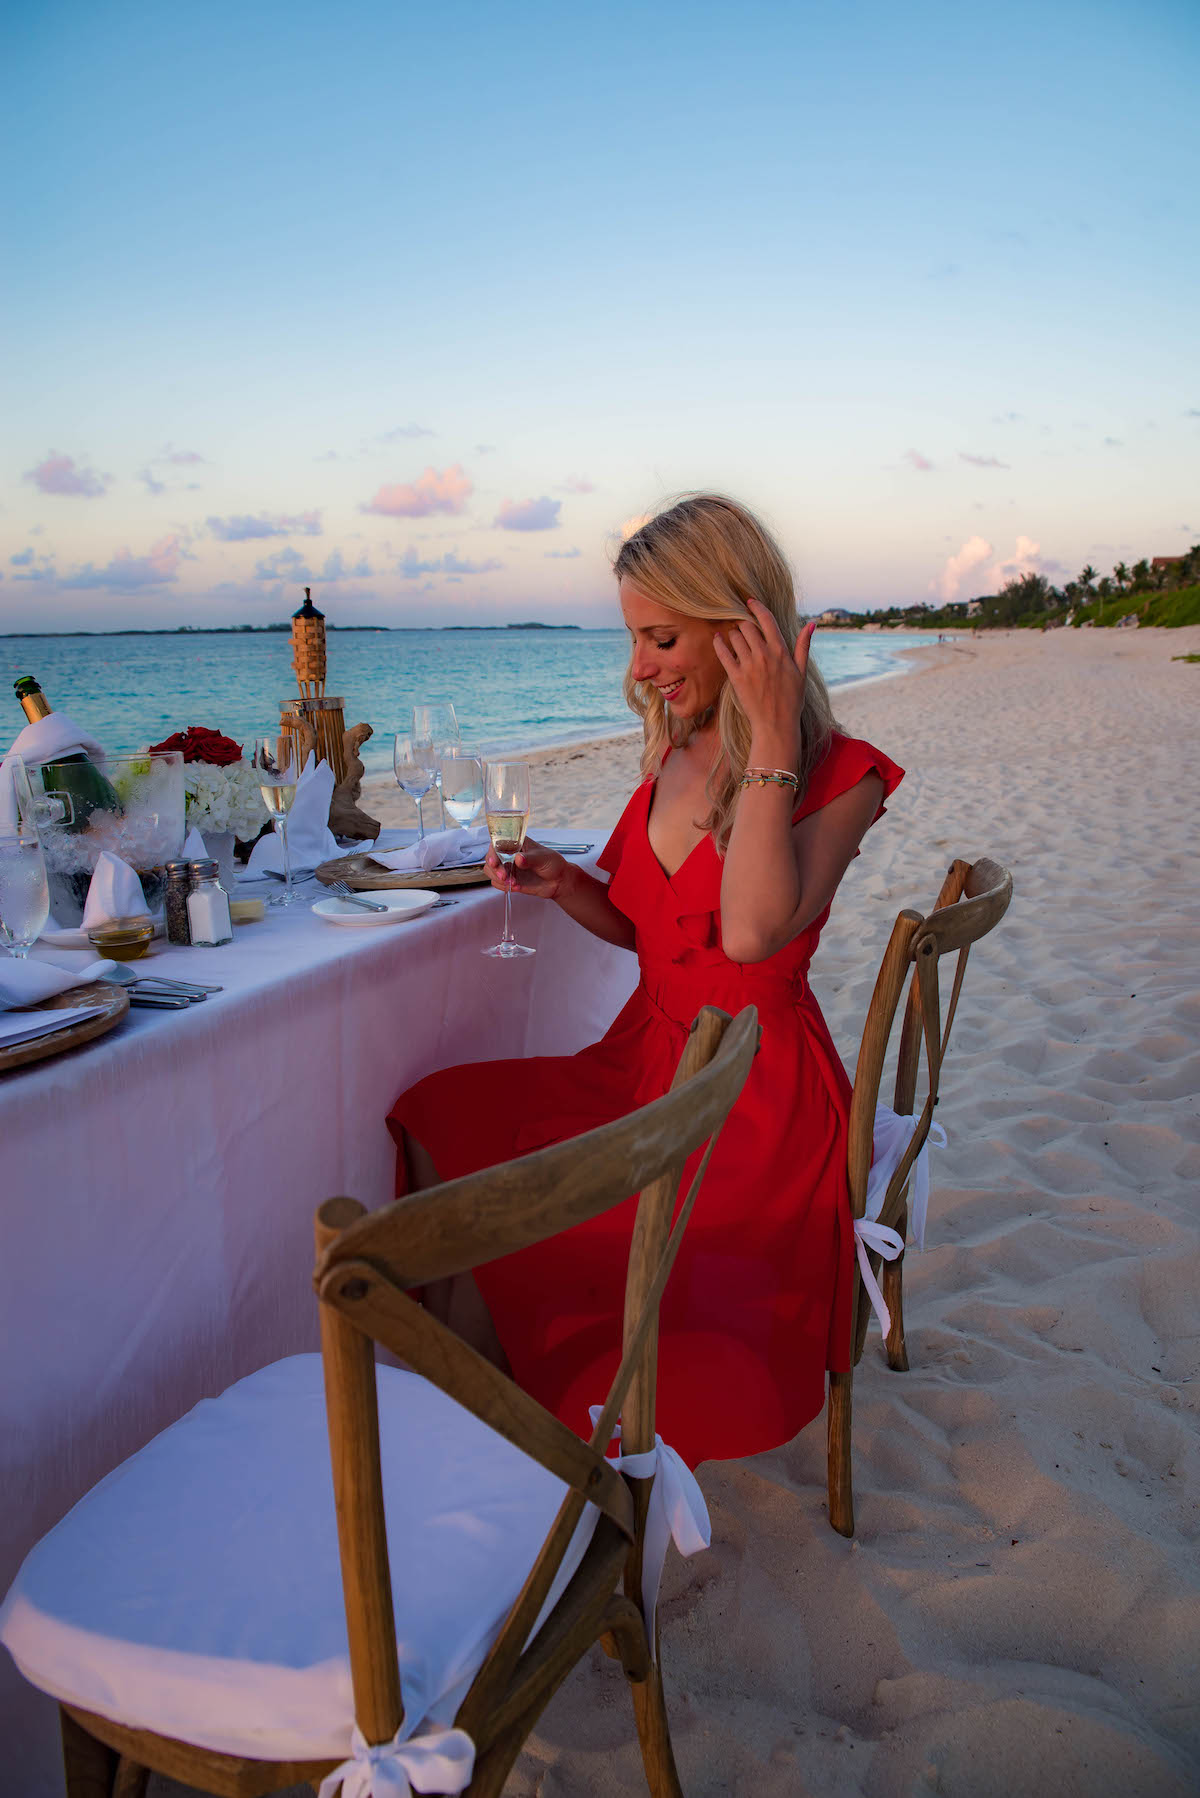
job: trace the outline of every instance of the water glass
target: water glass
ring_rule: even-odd
[[[410,729],[411,738],[419,753],[428,756],[435,770],[435,783],[441,792],[438,764],[443,756],[455,754],[461,749],[461,733],[454,705],[448,702],[439,704],[421,704],[413,708]],[[445,823],[445,804],[441,823]]]
[[[465,754],[443,756],[438,764],[443,808],[455,824],[463,828],[468,828],[479,823],[484,811],[484,787],[482,763],[479,758]]]
[[[425,835],[422,811],[422,800],[435,787],[437,772],[436,758],[431,743],[415,741],[411,736],[396,735],[393,756],[395,777],[398,785],[416,804],[419,838],[423,840]]]
[[[12,828],[0,828],[0,940],[17,959],[24,959],[46,925],[49,914],[49,894],[45,861],[36,829],[30,823]]]

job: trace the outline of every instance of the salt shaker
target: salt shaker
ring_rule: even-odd
[[[228,898],[218,879],[218,867],[215,860],[196,860],[188,863],[192,886],[186,902],[191,944],[197,946],[216,946],[232,941],[232,926]]]
[[[167,938],[169,943],[177,945],[188,945],[192,940],[188,922],[187,901],[191,879],[189,863],[185,860],[176,860],[166,863],[165,868],[167,882],[164,900]]]

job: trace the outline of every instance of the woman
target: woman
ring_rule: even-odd
[[[733,501],[700,494],[652,518],[625,542],[614,566],[631,647],[625,694],[644,722],[643,778],[599,859],[607,886],[552,850],[529,841],[510,874],[490,855],[491,883],[553,902],[591,932],[638,954],[642,983],[602,1040],[574,1056],[472,1064],[431,1075],[398,1099],[388,1121],[401,1148],[400,1190],[458,1176],[592,1128],[659,1096],[668,1088],[693,1016],[707,1002],[733,1013],[755,1003],[762,1028],[761,1050],[718,1142],[661,1307],[657,1427],[688,1462],[750,1454],[790,1440],[823,1406],[826,1368],[848,1368],[852,1243],[844,1160],[850,1085],[804,976],[840,879],[903,772],[874,748],[835,731],[825,685],[808,659],[812,625],[798,632],[792,575],[764,527]],[[510,1363],[516,1379],[573,1428],[588,1433],[588,1405],[604,1398],[619,1359],[624,1284],[634,1200],[585,1225],[493,1264],[430,1299],[460,1332]]]

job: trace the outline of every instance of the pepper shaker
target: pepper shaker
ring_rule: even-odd
[[[174,860],[165,864],[167,881],[164,900],[167,938],[169,943],[177,945],[188,945],[192,940],[189,926],[187,905],[191,876],[189,863],[185,860]]]

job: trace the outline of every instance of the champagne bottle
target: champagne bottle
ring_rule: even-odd
[[[121,814],[124,809],[115,790],[96,765],[82,749],[42,763],[43,787],[48,797],[56,795],[70,800],[65,828],[74,832],[88,829],[92,813],[99,810]],[[14,682],[14,689],[28,720],[33,724],[50,715],[52,709],[36,679],[26,675]]]

